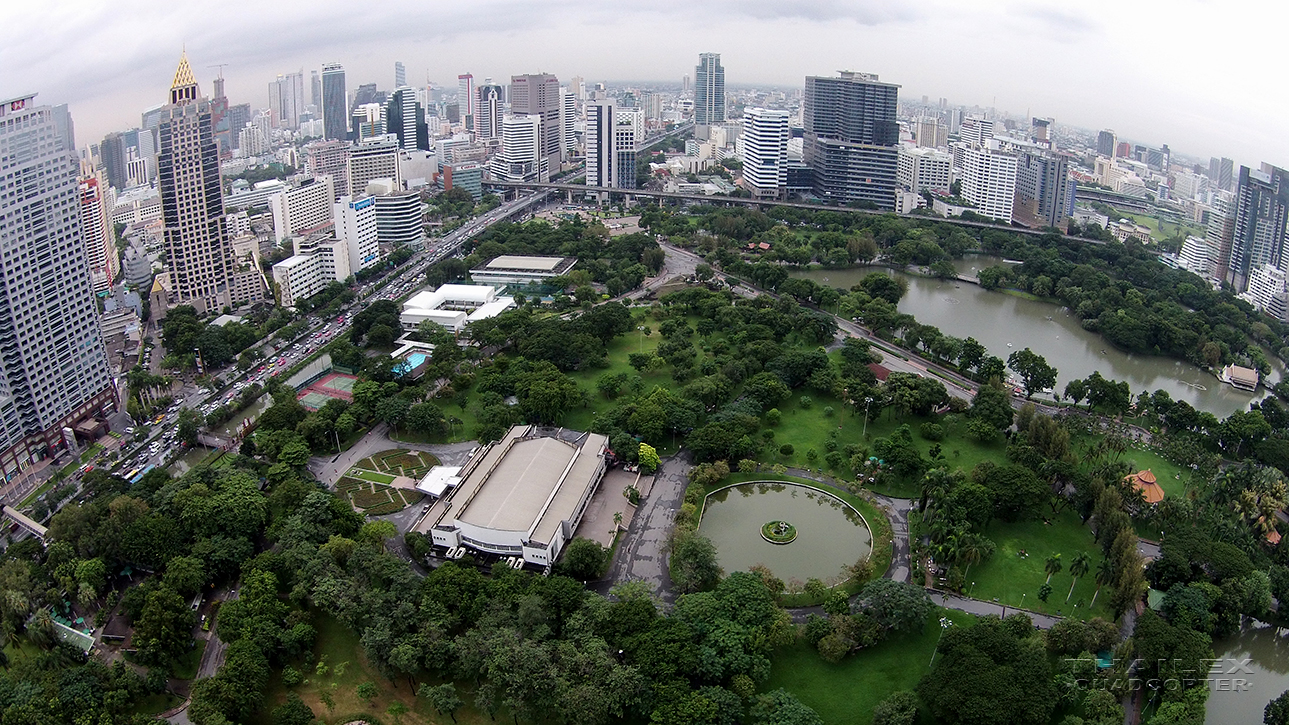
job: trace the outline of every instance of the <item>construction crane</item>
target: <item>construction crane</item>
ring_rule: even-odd
[[[222,69],[231,64],[224,63],[219,64],[214,64],[206,66],[220,69],[219,70],[219,76],[222,80]]]

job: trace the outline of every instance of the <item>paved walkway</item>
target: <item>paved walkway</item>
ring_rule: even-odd
[[[382,451],[399,448],[433,453],[445,465],[462,465],[471,451],[478,447],[477,441],[470,441],[448,444],[427,444],[404,442],[391,439],[388,435],[388,427],[383,423],[377,425],[349,449],[338,455],[311,458],[308,467],[317,479],[331,486],[360,460]]]
[[[603,594],[616,584],[639,580],[649,584],[658,598],[668,605],[676,600],[668,572],[666,546],[674,515],[681,505],[691,463],[686,451],[664,460],[655,478],[652,490],[641,502],[604,580],[595,584],[594,589]]]

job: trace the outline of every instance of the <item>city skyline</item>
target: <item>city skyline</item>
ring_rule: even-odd
[[[1262,91],[1275,87],[1274,65],[1269,59],[1276,8],[1266,8],[1250,23],[1251,3],[1206,13],[1202,6],[1128,7],[1097,1],[1062,10],[997,2],[965,8],[931,3],[895,10],[869,2],[807,2],[785,7],[764,3],[713,2],[699,7],[664,0],[647,10],[604,9],[578,0],[562,3],[557,11],[501,0],[460,7],[407,8],[376,17],[349,15],[340,4],[312,6],[303,23],[297,5],[267,7],[259,24],[237,34],[213,32],[208,11],[140,0],[128,8],[100,9],[88,4],[61,3],[61,12],[44,13],[33,6],[4,7],[0,18],[30,32],[0,51],[0,60],[9,72],[0,81],[0,96],[40,91],[42,103],[69,103],[85,139],[137,125],[138,113],[155,103],[147,91],[169,76],[177,46],[187,46],[199,81],[210,82],[222,62],[230,101],[267,107],[266,85],[279,75],[336,61],[345,65],[351,87],[374,80],[384,87],[396,59],[406,64],[409,81],[420,86],[427,76],[446,85],[460,73],[506,78],[519,73],[550,72],[558,76],[679,83],[700,52],[721,52],[729,85],[801,86],[805,77],[849,69],[872,72],[901,86],[901,98],[946,97],[953,103],[1054,117],[1056,122],[1090,129],[1115,128],[1120,137],[1169,146],[1192,157],[1229,156],[1241,164],[1289,163],[1289,146],[1275,126],[1287,103]],[[515,33],[522,28],[557,27],[571,39],[615,29],[654,27],[656,39],[627,53],[596,53],[583,43],[553,43],[549,33]],[[1202,60],[1175,74],[1158,56],[1172,51],[1169,39],[1183,40],[1204,28]],[[405,13],[433,18],[435,34],[427,37]],[[54,59],[39,51],[62,38],[71,52]],[[121,43],[121,39],[143,34],[149,43]]]

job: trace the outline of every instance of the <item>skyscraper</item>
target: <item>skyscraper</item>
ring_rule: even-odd
[[[322,103],[322,97],[321,82],[318,70],[311,70],[310,75],[310,104],[315,107],[316,112],[321,113]],[[220,85],[216,94],[217,96],[222,95],[222,79],[219,80]]]
[[[548,174],[558,169],[563,159],[561,121],[560,88],[558,80],[553,74],[544,73],[512,76],[509,91],[511,112],[517,116],[534,115],[540,117],[541,132],[539,149],[548,166]]]
[[[308,144],[307,149],[307,171],[316,178],[326,175],[331,177],[335,200],[349,193],[348,161],[349,147],[344,141],[330,140]]]
[[[1225,191],[1233,191],[1235,181],[1233,160],[1229,158],[1224,158],[1211,157],[1208,174],[1210,183],[1213,187]]]
[[[386,129],[396,135],[400,148],[406,150],[416,149],[429,150],[428,129],[424,119],[424,111],[422,106],[416,99],[415,89],[404,86],[395,90],[386,107]]]
[[[348,115],[345,81],[345,72],[343,66],[338,63],[326,63],[322,70],[322,101],[321,108],[324,124],[324,138],[328,140],[345,140],[348,135]]]
[[[6,263],[0,267],[0,469],[7,478],[62,446],[65,430],[92,416],[104,416],[118,408],[110,377],[81,236],[79,165],[74,148],[64,145],[68,139],[50,106],[36,106],[33,95],[4,100],[0,105],[0,155],[6,168],[0,180],[0,249]]]
[[[707,139],[707,127],[723,123],[726,118],[724,70],[720,62],[720,53],[702,53],[695,72],[694,107],[694,121],[696,128],[696,137]]]
[[[303,71],[278,76],[269,86],[269,109],[274,127],[291,130],[299,129],[299,116],[305,112],[305,103]]]
[[[787,111],[758,108],[751,108],[744,111],[743,130],[740,140],[742,145],[743,185],[755,198],[781,199],[786,189],[787,175],[787,145],[789,134],[789,115]]]
[[[217,147],[212,133],[210,103],[200,94],[186,55],[181,57],[170,91],[170,103],[162,110],[160,126],[159,183],[165,239],[174,298],[179,304],[191,304],[202,314],[250,300],[234,298],[231,278],[235,268],[231,243],[227,232]]]
[[[126,189],[126,147],[123,135],[118,132],[113,132],[106,135],[99,146],[100,163],[105,174],[108,184],[118,190]]]
[[[561,88],[561,146],[566,158],[570,158],[574,155],[576,147],[576,137],[575,133],[577,117],[577,95],[568,88]]]
[[[617,107],[616,100],[609,98],[598,98],[586,104],[586,151],[585,156],[586,186],[612,187],[616,186],[617,176],[615,172],[614,133]]]
[[[876,75],[843,70],[837,78],[806,77],[803,103],[803,160],[812,170],[814,178],[814,193],[822,199],[839,203],[862,202],[887,211],[894,208],[899,134],[896,112],[899,85],[880,82]]]
[[[406,86],[407,82],[405,65],[400,61],[396,61],[394,65],[394,88],[400,88]]]
[[[80,201],[80,230],[92,287],[96,292],[108,289],[120,274],[120,263],[108,218],[108,211],[105,207],[106,200],[98,178],[89,177],[79,183]]]
[[[1289,266],[1289,256],[1286,252],[1286,224],[1289,220],[1289,171],[1264,163],[1258,171],[1245,166],[1240,166],[1238,190],[1236,197],[1235,221],[1229,265],[1231,284],[1240,292],[1247,290],[1252,270],[1268,264],[1283,271]]]
[[[1098,133],[1096,150],[1098,155],[1113,158],[1115,154],[1115,149],[1117,144],[1117,140],[1114,130],[1103,130]]]
[[[473,99],[475,98],[473,78],[472,73],[458,75],[458,93],[457,97],[460,116],[467,131],[474,130],[473,109]]]
[[[473,115],[476,139],[483,141],[499,138],[501,131],[501,121],[503,114],[502,87],[492,83],[492,78],[487,78],[483,84],[477,88],[477,101]]]

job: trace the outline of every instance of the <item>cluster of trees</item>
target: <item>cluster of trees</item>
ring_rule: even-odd
[[[206,370],[221,368],[234,360],[238,354],[260,340],[262,335],[256,327],[242,323],[231,323],[221,326],[207,324],[198,317],[195,308],[189,305],[181,305],[168,310],[161,327],[162,338],[167,354],[164,366],[171,368],[190,368],[196,365],[196,356],[199,351]]]
[[[520,224],[499,223],[467,243],[464,265],[468,268],[474,268],[500,255],[552,255],[578,258],[575,271],[585,271],[589,276],[584,281],[603,284],[610,294],[615,296],[639,286],[646,276],[657,273],[664,259],[664,253],[650,234],[638,233],[612,237],[605,226],[597,222],[589,224],[579,217],[554,225],[538,220]],[[567,286],[584,286],[575,283]]]
[[[1015,268],[993,267],[980,271],[981,284],[987,288],[1013,287],[1060,301],[1080,319],[1084,328],[1102,334],[1110,343],[1129,352],[1170,356],[1212,369],[1234,361],[1249,365],[1266,375],[1270,368],[1258,344],[1264,344],[1282,359],[1289,357],[1284,326],[1227,291],[1217,291],[1191,273],[1160,265],[1153,251],[1132,240],[1126,243],[1088,244],[1054,234],[1044,236],[982,239],[984,249],[1024,262]]]
[[[803,633],[805,640],[817,648],[822,658],[831,663],[839,662],[850,653],[872,646],[890,637],[905,633],[920,633],[936,609],[925,589],[914,585],[883,578],[878,578],[866,584],[852,602],[844,588],[836,588],[827,595],[823,607],[827,616],[812,614],[808,616]]]

